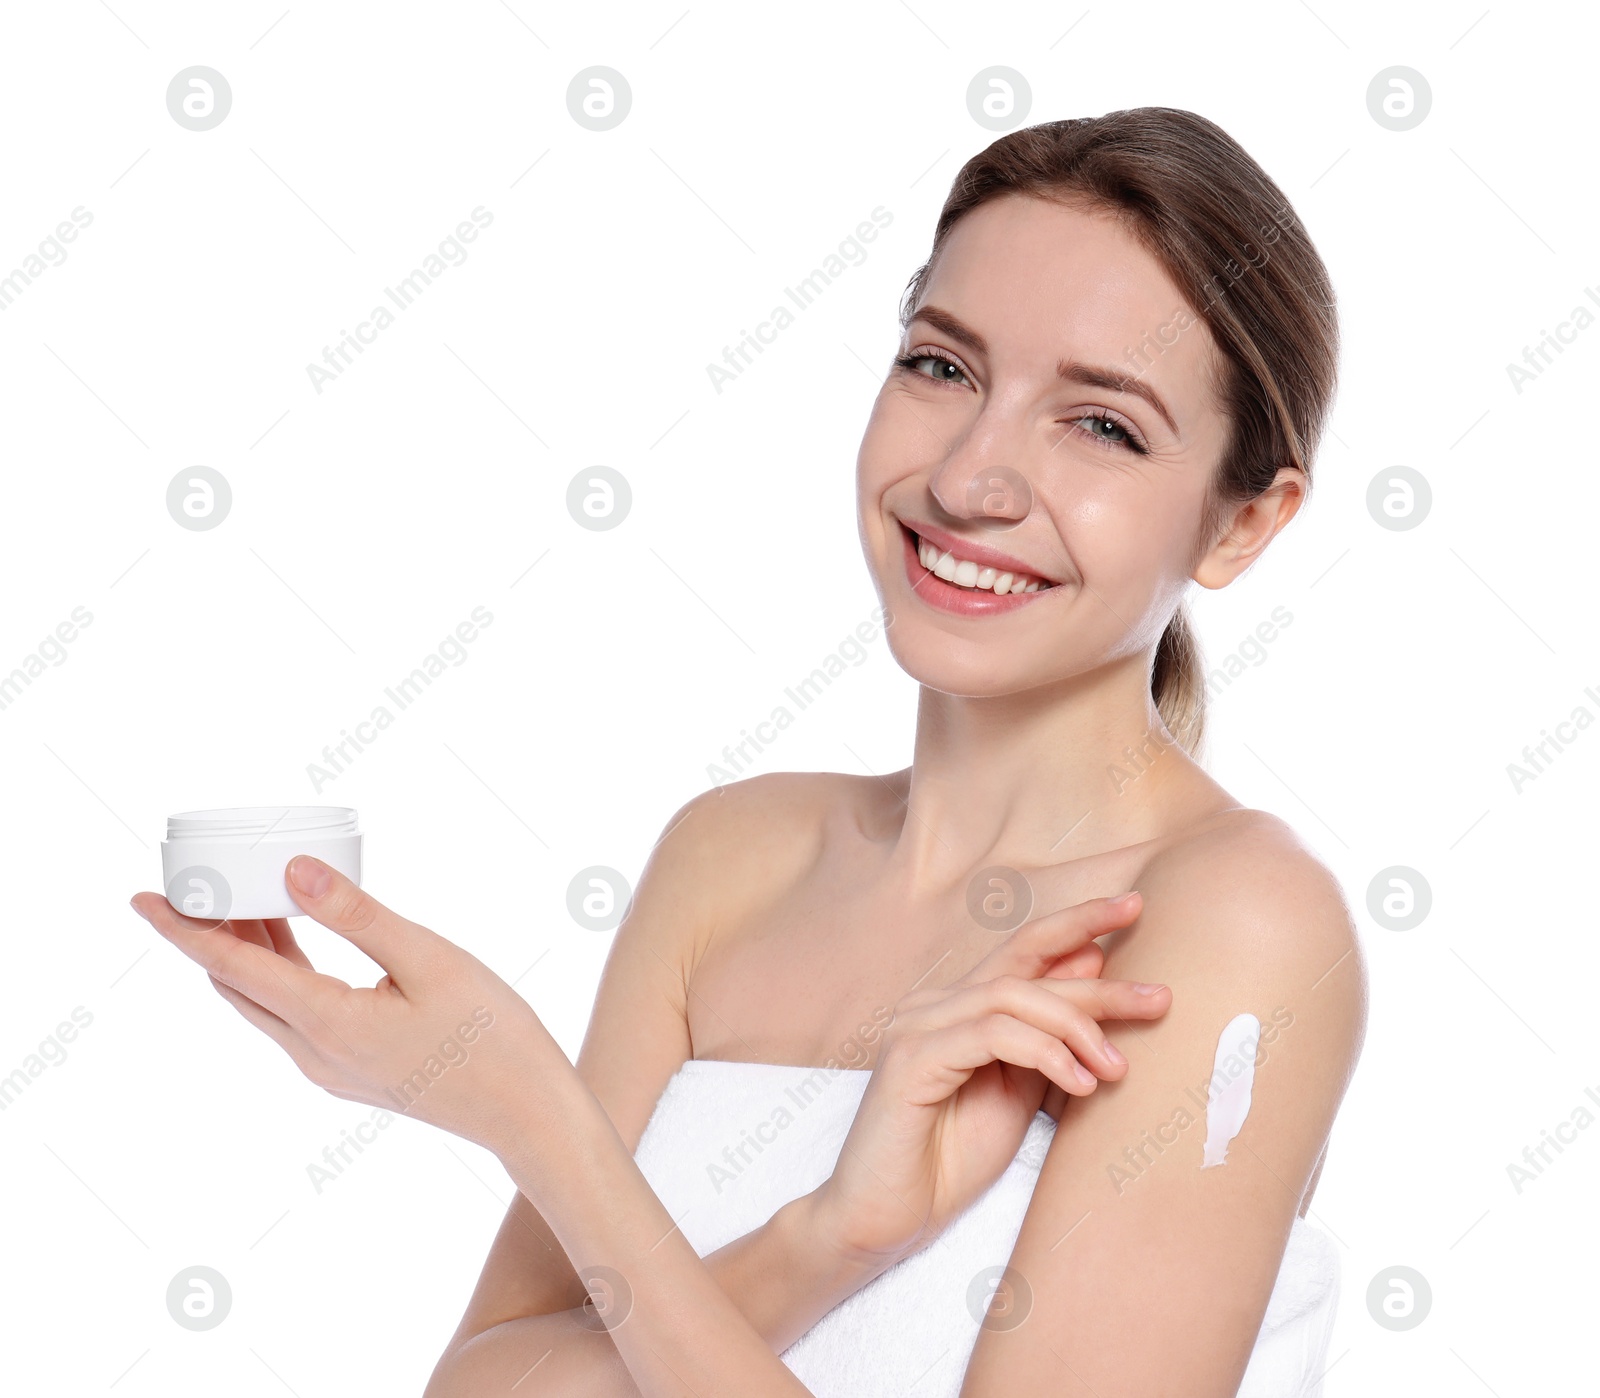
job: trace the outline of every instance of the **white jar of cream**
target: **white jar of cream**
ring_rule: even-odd
[[[166,840],[162,842],[163,888],[170,904],[183,914],[208,921],[232,918],[263,918],[305,915],[286,888],[286,866],[299,854],[313,855],[360,884],[361,842],[355,809],[338,807],[282,806],[191,811],[169,816]]]

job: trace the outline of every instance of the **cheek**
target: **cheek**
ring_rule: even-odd
[[[884,465],[891,455],[886,450],[885,432],[879,399],[869,415],[858,449],[856,468],[858,489],[864,503],[880,488],[884,478]]]
[[[1072,548],[1072,559],[1084,582],[1111,601],[1115,597],[1123,604],[1116,609],[1133,619],[1124,606],[1136,612],[1149,604],[1162,604],[1187,575],[1187,561],[1198,503],[1192,507],[1183,499],[1147,489],[1130,489],[1129,477],[1115,477],[1081,491],[1055,511],[1063,536]]]
[[[926,405],[907,402],[892,384],[886,384],[875,399],[864,430],[858,454],[858,476],[864,483],[869,480],[885,486],[923,469],[937,466],[947,450],[930,424],[936,419],[933,410]]]
[[[856,487],[859,522],[863,529],[878,533],[885,498],[899,482],[917,470],[915,457],[906,444],[902,425],[892,408],[885,409],[880,398],[869,417],[858,450],[856,464]]]

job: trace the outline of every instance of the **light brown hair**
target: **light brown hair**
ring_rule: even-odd
[[[961,167],[940,212],[928,260],[912,276],[901,301],[900,322],[908,326],[929,271],[957,220],[993,197],[1022,194],[1112,213],[1157,258],[1211,334],[1221,354],[1211,376],[1214,400],[1229,422],[1229,435],[1209,491],[1192,563],[1212,547],[1230,508],[1261,495],[1284,464],[1309,474],[1336,385],[1339,338],[1334,296],[1328,272],[1283,193],[1244,149],[1216,124],[1189,111],[1162,107],[1143,107],[1025,127],[1001,137]],[[1198,758],[1205,734],[1206,682],[1186,602],[1181,603],[1156,646],[1150,688],[1163,722],[1184,749]]]

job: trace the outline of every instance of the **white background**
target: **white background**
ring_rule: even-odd
[[[1225,656],[1280,605],[1294,621],[1213,707],[1212,770],[1241,801],[1283,814],[1338,873],[1361,925],[1372,977],[1372,1024],[1316,1199],[1315,1218],[1339,1243],[1345,1281],[1327,1393],[1536,1393],[1592,1382],[1592,1257],[1600,1129],[1589,1128],[1518,1194],[1506,1167],[1600,1087],[1593,912],[1574,880],[1590,861],[1599,734],[1579,738],[1518,794],[1506,766],[1600,687],[1586,566],[1597,492],[1592,417],[1600,328],[1590,329],[1518,395],[1505,368],[1600,286],[1593,165],[1596,21],[1576,8],[1318,4],[973,7],[944,0],[803,5],[185,5],[73,3],[8,9],[0,110],[7,130],[0,277],[82,205],[93,223],[0,314],[6,452],[0,674],[19,664],[80,605],[94,620],[0,716],[10,953],[0,992],[0,1076],[20,1067],[79,1005],[93,1023],[0,1114],[10,1369],[62,1393],[416,1393],[461,1313],[511,1189],[492,1155],[401,1119],[318,1194],[306,1167],[370,1113],[317,1091],[125,904],[160,883],[159,844],[168,812],[229,804],[337,802],[361,811],[370,890],[511,978],[575,1056],[610,936],[573,925],[565,891],[586,865],[636,873],[673,809],[711,783],[706,769],[876,605],[855,538],[852,468],[863,421],[896,340],[895,308],[956,169],[994,137],[967,113],[966,84],[992,63],[1027,76],[1033,122],[1148,104],[1191,108],[1222,124],[1284,187],[1334,274],[1345,337],[1342,386],[1309,508],[1237,586],[1196,597],[1207,658]],[[760,769],[892,770],[908,761],[915,691],[881,643],[765,754]],[[320,395],[305,369],[480,204],[494,217],[470,250]],[[320,793],[306,768],[480,604],[494,616],[468,654]],[[714,392],[706,368],[881,204],[892,225],[735,383]],[[192,1334],[167,1316],[168,1281],[197,1263],[220,1270],[234,1291],[226,1324]],[[202,463],[228,478],[233,511],[215,531],[182,530],[165,511],[168,481]],[[632,483],[632,513],[609,533],[580,529],[564,505],[569,480],[602,463]],[[615,130],[586,131],[567,113],[567,83],[593,63],[624,74],[634,106]],[[186,131],[166,111],[167,83],[193,63],[225,75],[234,105],[212,131]],[[1381,529],[1365,505],[1369,481],[1399,463],[1429,479],[1433,510],[1413,531]],[[1367,84],[1396,63],[1426,76],[1434,106],[1420,127],[1395,133],[1368,115]],[[1426,1322],[1395,1334],[1368,1315],[1367,1284],[1396,1264],[1420,1270],[1433,1289]],[[1425,875],[1433,908],[1413,931],[1386,931],[1366,909],[1373,875],[1396,864]],[[296,923],[318,967],[370,984],[379,973],[336,936]]]

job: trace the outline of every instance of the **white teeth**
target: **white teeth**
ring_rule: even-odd
[[[1024,574],[997,571],[994,567],[981,566],[972,560],[957,559],[952,551],[943,550],[917,536],[917,556],[922,566],[940,578],[957,586],[972,589],[991,590],[999,597],[1009,593],[1034,592],[1047,585]]]

